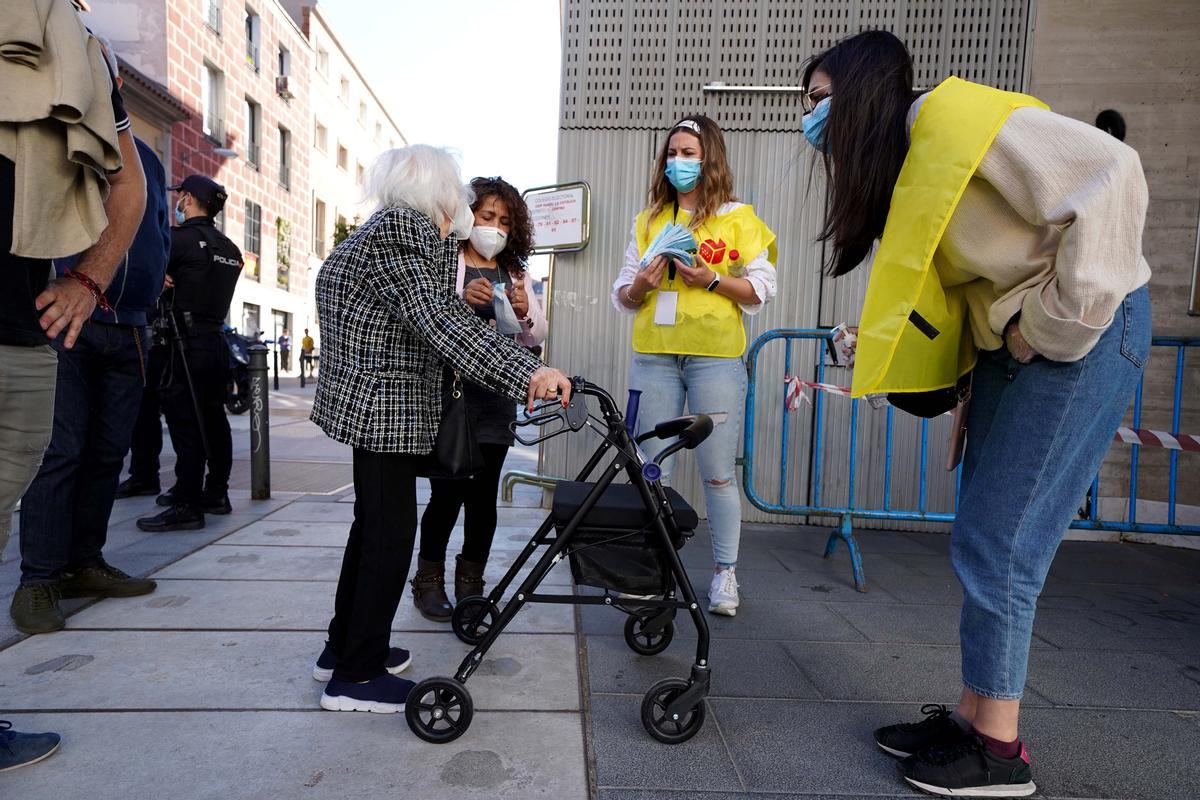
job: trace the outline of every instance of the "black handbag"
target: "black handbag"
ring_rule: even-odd
[[[969,372],[958,380],[955,386],[937,390],[922,392],[891,392],[887,394],[888,402],[896,408],[918,417],[927,418],[934,418],[954,409],[959,403],[970,396],[971,380],[971,373]]]
[[[484,464],[481,450],[473,432],[469,416],[460,373],[455,370],[450,392],[445,396],[441,420],[433,449],[427,458],[422,475],[429,478],[450,479],[469,478],[483,470]]]

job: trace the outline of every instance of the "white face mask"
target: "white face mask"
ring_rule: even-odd
[[[469,206],[465,202],[460,205],[453,218],[449,232],[453,234],[460,240],[466,239],[471,233],[474,222],[474,215]]]
[[[506,247],[507,235],[496,227],[474,226],[470,233],[470,242],[474,249],[484,258],[488,260],[492,259]]]

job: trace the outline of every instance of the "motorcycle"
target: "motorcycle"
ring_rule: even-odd
[[[238,333],[237,328],[227,327],[225,331],[225,337],[229,352],[229,373],[225,405],[229,413],[239,415],[247,411],[251,405],[249,371],[249,357],[248,348],[253,340]]]

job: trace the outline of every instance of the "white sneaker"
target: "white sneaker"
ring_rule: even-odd
[[[735,568],[720,568],[713,576],[709,591],[709,612],[727,616],[735,616],[739,605],[738,584],[735,573]]]

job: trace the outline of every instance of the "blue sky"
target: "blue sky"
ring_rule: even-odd
[[[521,189],[555,182],[560,84],[560,25],[558,0],[319,0],[321,10],[410,142],[450,146],[461,153],[464,178],[480,175],[501,175]]]

